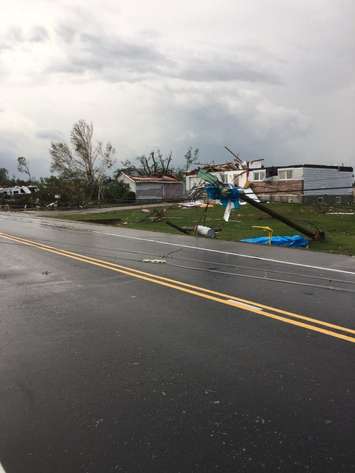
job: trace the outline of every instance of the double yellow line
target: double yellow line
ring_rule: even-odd
[[[255,302],[224,293],[219,292],[186,283],[173,279],[157,275],[107,261],[87,256],[16,236],[0,232],[0,237],[5,239],[48,252],[102,268],[170,288],[208,300],[223,304],[228,306],[293,325],[304,329],[309,330],[340,339],[348,342],[355,343],[355,330],[338,325],[302,315]]]

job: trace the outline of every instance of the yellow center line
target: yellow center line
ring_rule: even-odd
[[[326,322],[299,314],[268,306],[262,304],[204,288],[161,276],[156,275],[107,261],[94,258],[44,244],[38,242],[7,234],[0,232],[0,237],[55,254],[130,276],[139,279],[184,292],[198,297],[216,302],[283,322],[350,342],[355,344],[355,337],[348,336],[334,331],[325,329],[318,326],[321,325],[344,332],[355,334],[355,330]],[[318,325],[313,325],[295,320],[296,318]],[[283,317],[277,314],[287,315],[292,318]],[[263,309],[266,309],[276,313],[271,313]]]

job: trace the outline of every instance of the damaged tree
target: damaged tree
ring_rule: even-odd
[[[173,174],[172,164],[173,155],[171,151],[165,158],[158,148],[157,150],[151,152],[148,156],[144,155],[140,156],[136,158],[138,165],[129,160],[123,161],[123,168],[131,173],[134,173],[139,176],[155,176],[159,177]]]
[[[88,198],[91,200],[96,193],[98,201],[102,198],[102,188],[105,175],[108,170],[113,167],[115,150],[109,142],[104,145],[102,142],[94,142],[93,136],[94,132],[93,125],[87,123],[83,120],[79,120],[73,127],[70,138],[71,146],[63,142],[51,142],[50,153],[52,159],[51,166],[51,171],[57,173],[61,178],[68,179],[80,179],[86,183],[88,194]]]

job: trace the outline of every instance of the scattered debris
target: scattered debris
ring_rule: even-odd
[[[327,215],[355,215],[355,212],[327,212]]]
[[[46,207],[50,209],[55,208],[59,207],[58,206],[58,202],[53,202],[49,203]]]
[[[165,208],[157,208],[152,210],[151,215],[149,218],[150,221],[155,222],[161,222],[166,217],[167,209]]]
[[[184,202],[179,204],[180,207],[185,208],[197,208],[204,204],[203,200],[195,200],[197,201]]]
[[[195,200],[197,201],[193,201],[181,203],[180,202],[179,206],[186,209],[189,208],[204,208],[209,207],[207,208],[212,208],[215,206],[216,202],[211,201],[207,202],[205,202],[202,200]]]
[[[149,258],[145,258],[144,260],[143,258],[143,262],[148,263],[161,264],[166,263],[166,260],[164,259],[157,259],[159,258],[153,259]]]
[[[201,225],[197,225],[196,228],[196,232],[199,234],[208,238],[215,238],[216,236],[216,232],[212,228],[205,226]]]
[[[145,208],[144,208],[140,210],[142,211],[140,212],[149,213],[150,213],[150,210]]]
[[[97,427],[104,422],[104,419],[102,418],[100,418],[96,420],[95,423],[95,428],[99,428]]]

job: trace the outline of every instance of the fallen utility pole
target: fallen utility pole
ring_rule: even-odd
[[[313,240],[317,241],[321,241],[325,239],[325,233],[317,229],[316,231],[312,231],[293,221],[263,204],[252,199],[242,192],[240,192],[239,196],[240,200],[242,200],[248,203],[258,209],[266,213],[289,226],[309,237]]]

